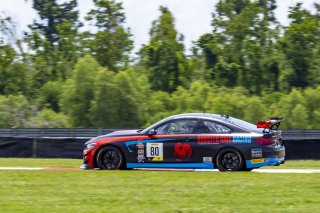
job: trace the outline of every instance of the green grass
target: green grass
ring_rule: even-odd
[[[141,171],[50,171],[43,170],[39,171],[0,171],[0,212],[152,212],[280,212],[318,212],[320,200],[320,174],[274,174],[247,172],[229,173],[194,172]],[[78,168],[82,160],[49,159],[0,159],[0,166],[63,167]],[[320,168],[320,161],[290,161],[279,168]]]
[[[57,168],[61,167],[66,168],[79,168],[83,161],[79,159],[50,159],[28,158],[0,158],[0,167],[6,167],[4,166],[11,167],[42,167]],[[293,168],[300,169],[320,169],[320,161],[312,160],[297,160],[293,161],[286,161],[286,163],[282,165],[275,167],[276,166],[264,167],[262,168],[271,169],[295,169]]]
[[[83,162],[83,160],[79,159],[55,159],[51,158],[51,159],[30,158],[29,158],[0,158],[0,167],[43,167],[48,168],[46,167],[53,168],[61,168],[59,167],[68,168],[79,168],[80,164],[81,166]]]
[[[320,169],[320,160],[316,161],[318,160],[288,160],[290,161],[286,161],[285,164],[279,165],[281,166],[275,166],[263,167],[261,168],[270,169]]]

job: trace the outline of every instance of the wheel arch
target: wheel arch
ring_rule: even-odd
[[[218,154],[225,149],[233,149],[239,152],[241,156],[242,157],[244,162],[243,161],[245,168],[246,166],[246,159],[244,155],[242,150],[237,147],[233,146],[224,146],[226,147],[222,147],[218,150],[217,151],[215,155],[213,160],[214,166],[214,168],[217,168],[217,163],[216,165]]]
[[[98,168],[97,161],[97,156],[102,149],[106,147],[113,147],[119,150],[122,154],[124,158],[124,164],[126,164],[126,156],[122,149],[118,146],[112,143],[113,144],[109,143],[105,143],[107,144],[104,144],[97,149],[94,154],[93,159],[93,164],[94,168]]]

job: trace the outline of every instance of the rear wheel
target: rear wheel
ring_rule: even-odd
[[[98,152],[96,160],[97,164],[98,167],[103,170],[109,170],[122,169],[124,164],[124,158],[122,153],[118,148],[111,146],[108,146],[104,147]]]
[[[221,171],[241,171],[243,168],[244,163],[243,158],[239,151],[236,150],[231,148],[226,148],[228,149],[224,149],[219,152],[216,158],[216,164],[220,172]]]

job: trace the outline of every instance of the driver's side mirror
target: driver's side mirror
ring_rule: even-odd
[[[156,134],[156,130],[154,129],[150,129],[147,134],[150,135],[148,136],[155,135]]]

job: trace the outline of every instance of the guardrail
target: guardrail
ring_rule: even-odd
[[[31,128],[0,128],[0,137],[35,137],[39,138],[44,137],[55,137],[76,138],[83,138],[81,137],[90,138],[95,137],[99,135],[102,135],[110,133],[119,129],[105,129],[83,128]]]
[[[284,139],[289,139],[294,140],[294,139],[298,140],[303,139],[320,139],[320,130],[284,130],[286,131],[282,131],[282,135]]]
[[[30,137],[34,138],[51,137],[78,138],[90,138],[110,133],[120,129],[106,129],[84,128],[0,128],[0,137]],[[320,139],[320,130],[286,130],[282,132],[282,136],[283,134],[284,139]]]

